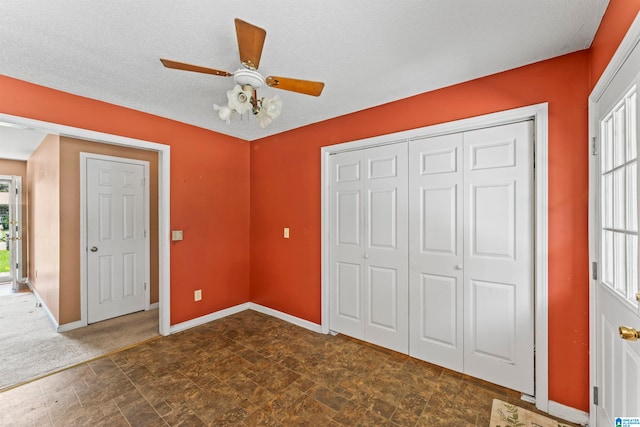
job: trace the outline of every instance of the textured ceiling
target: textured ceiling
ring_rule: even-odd
[[[139,0],[57,0],[25,1],[1,0],[0,5],[0,74],[180,121],[247,140],[253,140],[331,118],[589,47],[607,5],[608,0],[358,0],[211,1]],[[323,94],[318,98],[266,87],[258,93],[263,96],[279,95],[285,104],[281,116],[265,129],[253,118],[233,116],[231,126],[219,120],[211,105],[226,103],[226,91],[233,87],[233,79],[166,69],[158,60],[162,57],[233,72],[239,67],[234,18],[238,17],[268,31],[259,70],[263,73],[326,82]]]

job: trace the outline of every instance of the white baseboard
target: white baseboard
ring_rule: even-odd
[[[171,325],[169,333],[171,334],[183,331],[212,321],[220,319],[230,315],[238,313],[245,310],[249,309],[250,303],[246,302],[248,303],[244,303],[203,316],[180,323],[179,324]]]
[[[589,421],[589,413],[567,406],[561,404],[553,401],[549,401],[548,412],[552,416],[564,419],[564,420],[583,425],[588,425]]]
[[[84,327],[88,325],[87,323],[80,320],[76,321],[61,325],[60,324],[57,328],[57,332],[65,332]]]
[[[45,312],[54,329],[59,333],[59,325],[57,321],[42,298],[40,296],[35,288],[32,284],[30,280],[26,280],[27,285],[35,297],[37,301]]]
[[[155,303],[149,304],[148,308],[145,310],[148,311],[156,309],[159,309],[159,302],[157,302]]]
[[[295,325],[312,331],[317,333],[321,333],[321,325],[296,317],[279,311],[274,309],[257,304],[253,303],[248,303],[250,304],[249,309],[280,319]]]
[[[247,302],[203,316],[170,326],[170,334],[179,332],[216,320],[250,309],[282,320],[317,333],[321,333],[321,325],[269,308],[255,303]]]

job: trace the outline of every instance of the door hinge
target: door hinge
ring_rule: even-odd
[[[148,289],[147,288],[147,284],[148,283],[144,282],[144,290]]]
[[[593,401],[594,405],[598,405],[599,404],[598,399],[598,387],[593,387]]]
[[[147,235],[147,231],[145,228],[143,235],[143,237],[145,237],[146,239]]]
[[[597,280],[598,278],[598,266],[597,262],[592,262],[592,278],[593,280]]]
[[[594,135],[594,137],[592,137],[591,152],[591,154],[595,156],[596,155],[598,154],[597,149],[597,139]]]

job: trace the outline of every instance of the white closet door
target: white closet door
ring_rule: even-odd
[[[463,372],[463,278],[462,185],[463,181],[462,160],[463,133],[411,141],[409,149],[410,255],[410,355],[456,371]]]
[[[331,156],[331,192],[333,199],[331,238],[331,330],[371,342],[397,351],[408,352],[408,254],[407,169],[407,143],[402,143],[353,152],[341,153]]]
[[[359,339],[364,339],[363,290],[364,246],[364,210],[363,212],[365,174],[363,154],[360,150],[332,155],[330,159],[331,186],[330,253],[330,324],[331,330]]]
[[[468,132],[464,133],[464,190],[465,194],[464,219],[464,294],[465,318],[464,373],[529,394],[534,394],[534,298],[533,275],[533,191],[532,154],[533,122],[529,121]]]

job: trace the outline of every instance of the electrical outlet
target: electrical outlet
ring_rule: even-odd
[[[202,290],[195,290],[194,293],[194,301],[198,301],[202,300]]]

